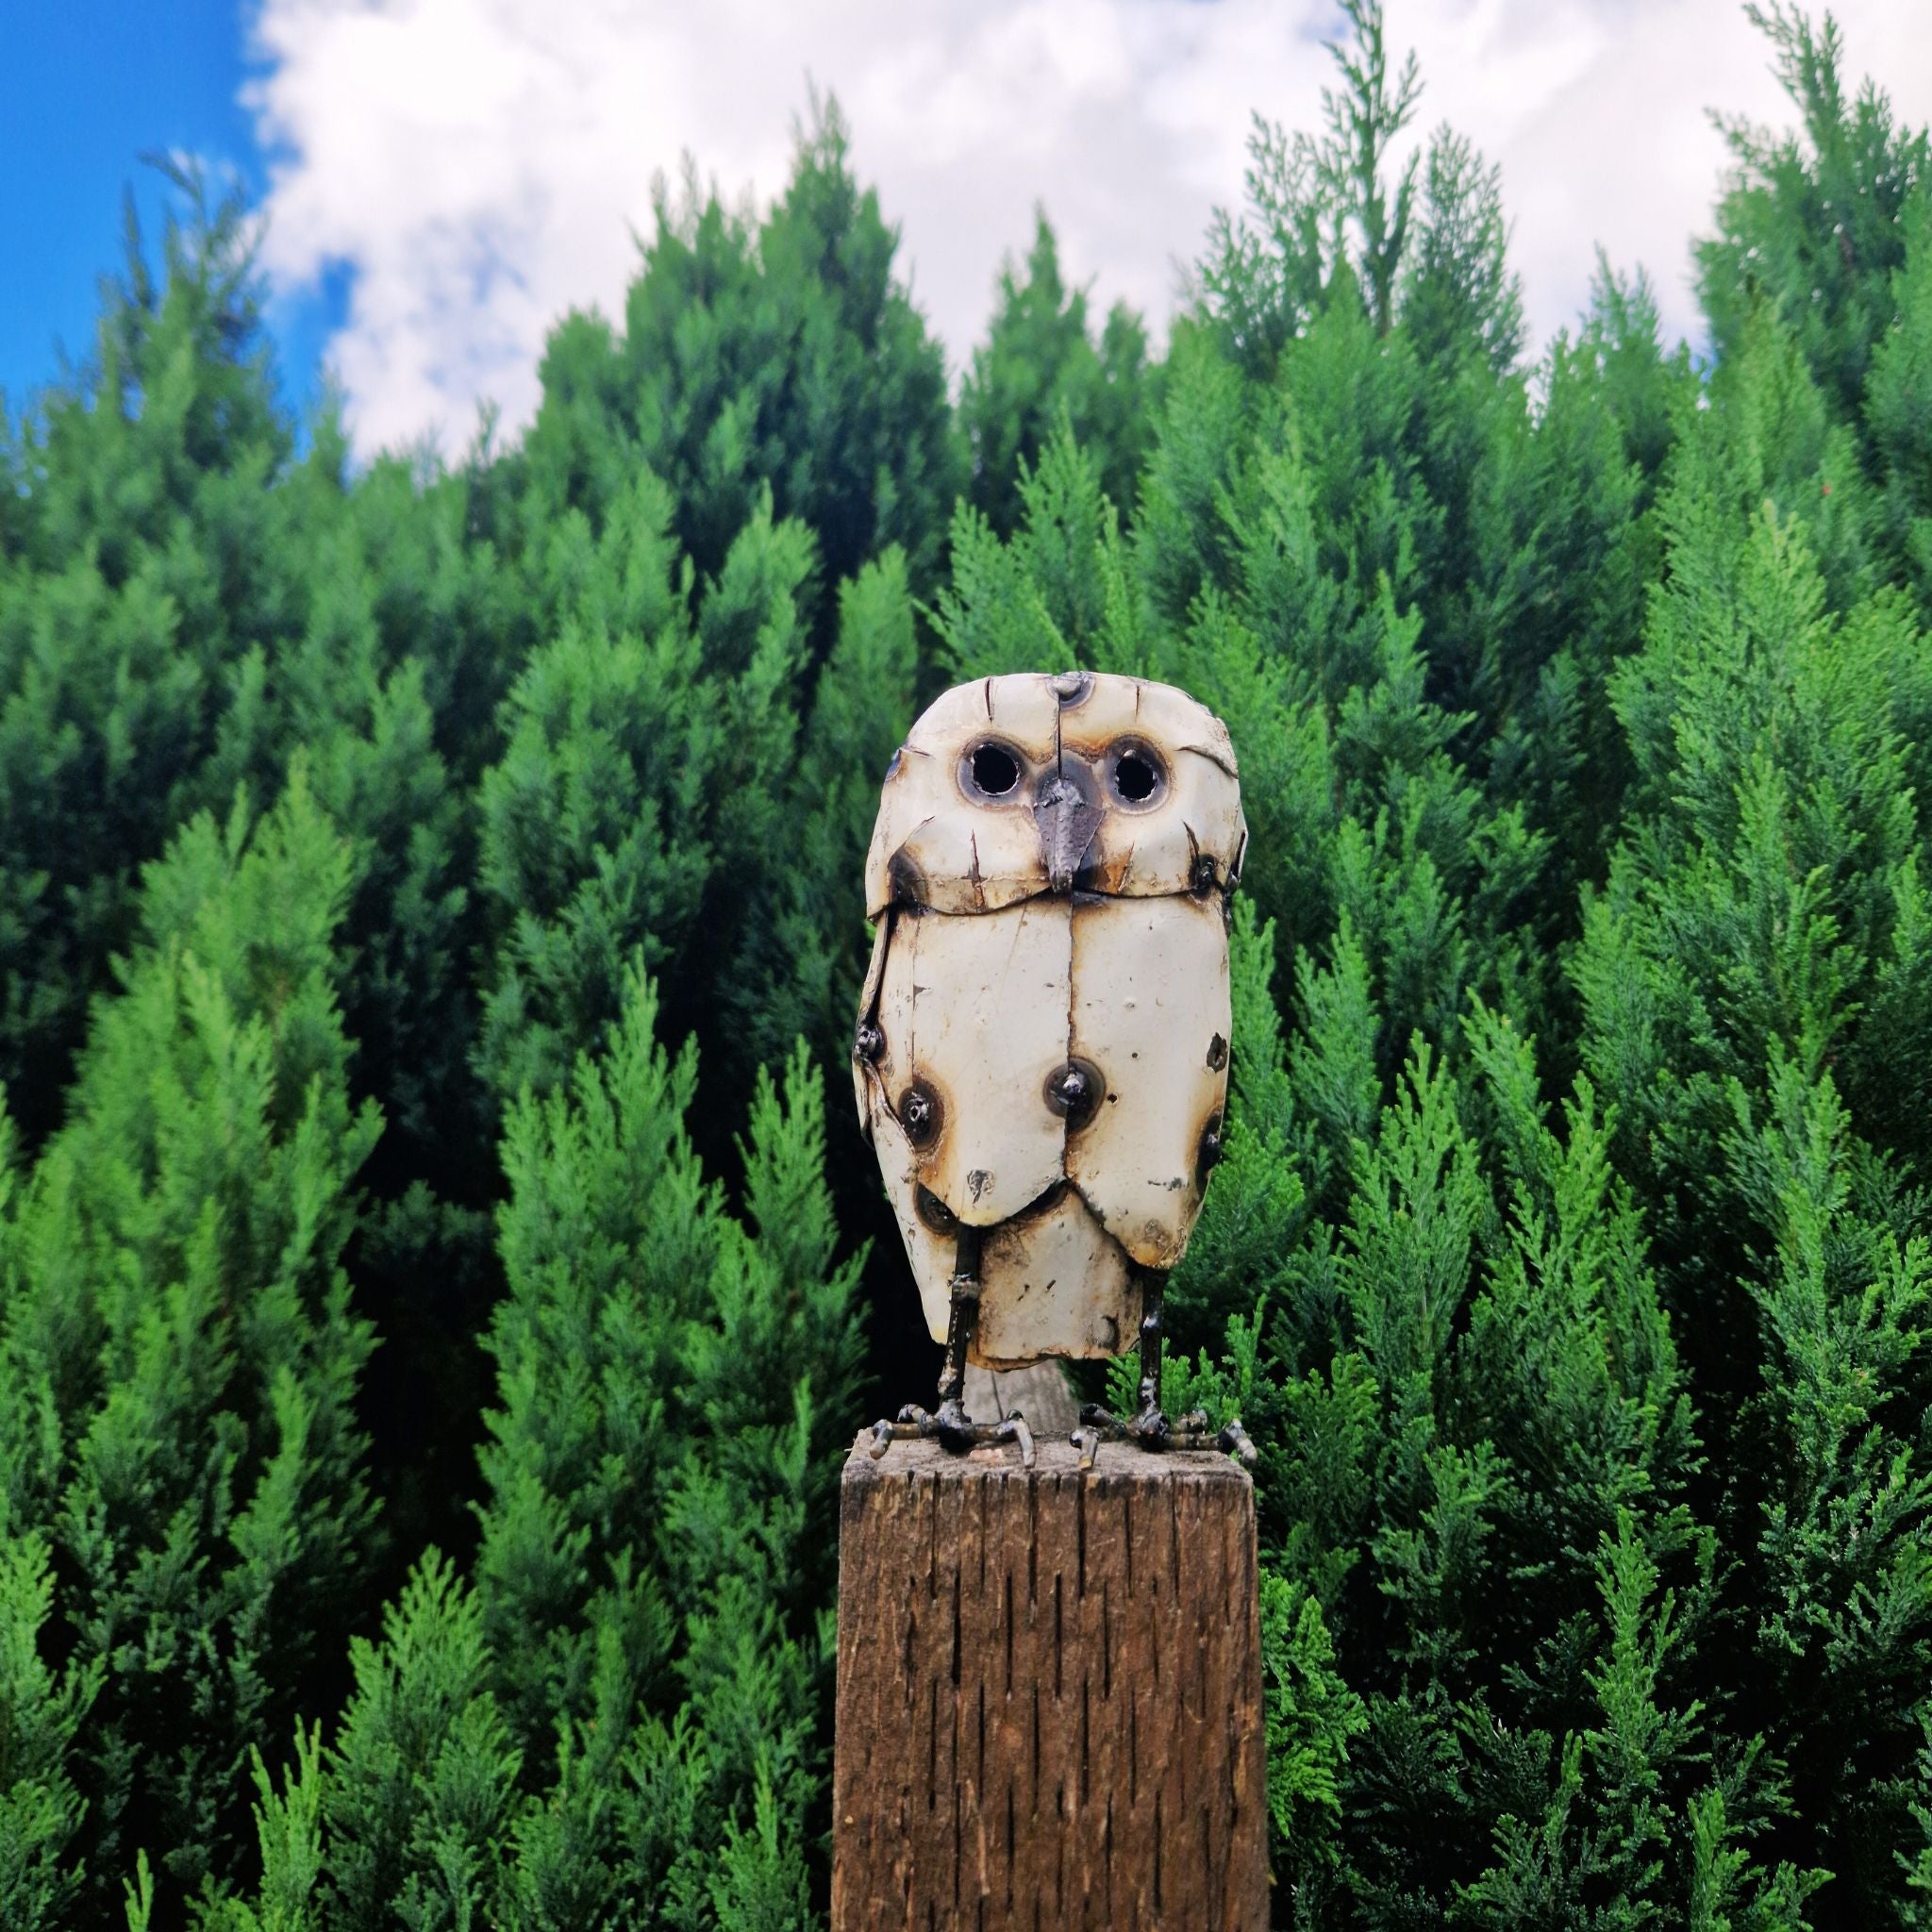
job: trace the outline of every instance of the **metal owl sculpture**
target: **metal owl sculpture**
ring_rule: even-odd
[[[1220,1149],[1230,1057],[1229,908],[1247,843],[1235,757],[1224,724],[1179,689],[1129,677],[1075,673],[990,677],[945,692],[919,719],[889,767],[866,866],[867,910],[877,930],[859,1010],[853,1063],[860,1121],[879,1161],[934,1339],[946,1343],[936,1414],[913,1405],[874,1429],[875,1456],[896,1437],[933,1436],[956,1450],[996,1440],[1033,1448],[1023,1416],[975,1424],[963,1407],[966,1364],[1006,1369],[1045,1357],[1113,1357],[1140,1344],[1140,1412],[1128,1419],[1088,1406],[1074,1439],[1087,1464],[1103,1438],[1159,1448],[1216,1442],[1253,1457],[1239,1423],[1212,1437],[1198,1413],[1170,1422],[1158,1408],[1162,1284],[1184,1252]]]

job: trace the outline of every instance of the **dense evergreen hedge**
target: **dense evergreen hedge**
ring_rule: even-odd
[[[1698,267],[1711,357],[1663,345],[1647,284],[1602,265],[1589,313],[1528,363],[1497,175],[1451,130],[1391,166],[1418,86],[1357,0],[1324,129],[1256,128],[1248,208],[1216,223],[1163,355],[1124,308],[1095,328],[1042,220],[958,400],[828,108],[764,220],[666,197],[621,323],[573,315],[551,337],[538,419],[515,443],[353,467],[328,410],[301,438],[276,408],[241,209],[188,199],[153,269],[134,241],[86,370],[0,428],[0,1924],[9,1928],[793,1927],[823,1911],[835,1476],[853,1426],[931,1372],[841,1072],[864,936],[858,875],[880,770],[918,703],[958,675],[1081,663],[1182,682],[1230,722],[1255,838],[1235,946],[1237,1034],[1226,1157],[1174,1294],[1170,1400],[1240,1408],[1257,1442],[1277,1921],[1302,1926],[1932,1926],[1932,155],[1873,89],[1850,92],[1834,33],[1775,5],[1761,19],[1800,124],[1790,136],[1741,128]]]

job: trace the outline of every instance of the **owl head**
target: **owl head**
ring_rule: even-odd
[[[1146,1275],[1172,1268],[1184,1251],[1219,1144],[1227,1081],[1230,1021],[1226,911],[1247,844],[1233,751],[1224,724],[1186,692],[1142,679],[1078,673],[994,676],[949,691],[920,717],[890,765],[866,868],[867,904],[877,931],[857,1029],[854,1070],[860,1119],[877,1155],[936,1340],[945,1332],[948,1287],[962,1229],[977,1245],[982,1290],[974,1356],[989,1363],[1118,1353],[1134,1343]]]
[[[1135,678],[1078,672],[1058,675],[1020,674],[986,678],[947,691],[919,719],[889,766],[866,870],[867,915],[876,921],[893,903],[953,915],[990,912],[1046,893],[1091,892],[1124,898],[1226,891],[1239,877],[1246,839],[1234,754],[1225,725],[1196,700],[1174,687]]]

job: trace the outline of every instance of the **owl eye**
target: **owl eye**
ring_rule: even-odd
[[[961,762],[961,784],[968,796],[983,800],[995,800],[1010,797],[1019,787],[1024,769],[1021,756],[1009,745],[990,739],[973,748]]]
[[[1148,807],[1158,803],[1165,794],[1168,781],[1166,766],[1158,752],[1140,740],[1125,740],[1115,744],[1107,755],[1106,767],[1108,789],[1118,802],[1129,807]]]

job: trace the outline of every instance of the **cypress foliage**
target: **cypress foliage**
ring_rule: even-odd
[[[1149,406],[1158,393],[1159,370],[1149,362],[1147,332],[1141,319],[1122,302],[1110,308],[1096,341],[1089,329],[1086,291],[1064,287],[1057,240],[1042,209],[1022,279],[1010,262],[1003,268],[986,343],[975,351],[961,386],[958,418],[973,461],[968,498],[1000,536],[1009,536],[1020,518],[1019,475],[1037,466],[1047,439],[1060,421],[1095,460],[1102,489],[1124,516],[1130,515],[1149,437]]]
[[[688,169],[680,200],[660,186],[643,270],[628,293],[622,341],[599,317],[574,316],[555,334],[543,365],[545,397],[521,462],[530,539],[570,507],[599,520],[641,465],[671,487],[677,541],[704,578],[716,575],[734,539],[769,490],[774,516],[804,522],[835,578],[894,544],[905,550],[921,591],[930,586],[958,471],[941,353],[892,269],[898,237],[847,165],[848,133],[836,102],[814,102],[810,122],[800,130],[789,189],[763,221],[728,208]]]
[[[341,1255],[355,1224],[354,1180],[379,1130],[375,1109],[351,1102],[333,951],[353,877],[350,850],[317,810],[300,769],[281,806],[266,820],[196,818],[145,879],[142,940],[122,968],[123,991],[98,1006],[63,1127],[16,1190],[4,1224],[4,1538],[16,1654],[8,1731],[21,1738],[7,1863],[42,1890],[41,1924],[106,1906],[137,1847],[191,1894],[225,1873],[247,1825],[246,1753],[328,1679],[371,1558],[375,1514],[356,1413],[357,1384],[375,1338],[353,1310]],[[59,1620],[59,1675],[33,1663],[34,1633]]]
[[[745,1213],[734,1217],[700,1167],[683,1125],[697,1080],[692,1049],[672,1059],[656,1041],[656,992],[634,969],[606,1050],[580,1058],[569,1089],[518,1099],[507,1118],[499,1234],[508,1288],[490,1338],[496,1374],[474,1581],[430,1552],[386,1614],[381,1641],[354,1646],[355,1690],[333,1735],[298,1744],[287,1793],[262,1792],[263,1885],[258,1899],[230,1908],[235,1932],[259,1925],[792,1926],[808,1923],[811,1815],[826,1765],[817,1712],[829,1686],[831,1553],[822,1536],[859,1361],[855,1260],[840,1262],[826,1200],[823,1086],[804,1052],[758,1084],[742,1154]],[[291,1812],[305,1820],[299,1858],[268,1851]],[[276,1865],[300,1866],[294,1891]]]
[[[1786,0],[1746,8],[1772,46],[1778,79],[1799,112],[1799,128],[1771,133],[1734,116],[1721,122],[1736,171],[1718,205],[1717,233],[1698,247],[1699,292],[1721,356],[1732,355],[1760,303],[1798,334],[1807,359],[1842,414],[1857,415],[1875,346],[1890,327],[1895,312],[1890,280],[1904,261],[1907,235],[1907,211],[1932,185],[1932,155],[1924,131],[1902,127],[1874,82],[1850,92],[1839,30],[1828,13],[1820,25]]]

